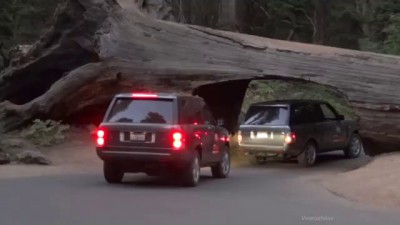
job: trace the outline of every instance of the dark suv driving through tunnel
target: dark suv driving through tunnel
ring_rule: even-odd
[[[205,101],[200,97],[160,93],[156,94],[140,93],[133,94],[122,94],[115,96],[108,109],[105,116],[96,133],[96,148],[98,156],[104,161],[104,176],[106,181],[110,183],[117,183],[121,182],[125,173],[136,173],[143,172],[149,175],[154,176],[166,174],[176,176],[182,179],[184,186],[196,186],[199,180],[201,167],[211,167],[212,175],[217,178],[226,178],[230,170],[230,158],[229,135],[226,129],[218,125]]]
[[[239,149],[247,155],[254,155],[258,163],[265,163],[268,157],[272,157],[281,156],[286,159],[297,158],[298,163],[303,166],[312,166],[316,162],[317,156],[320,153],[338,150],[343,150],[346,156],[350,158],[355,158],[359,156],[363,150],[362,142],[358,132],[358,126],[355,121],[345,120],[344,116],[339,114],[329,103],[324,101],[304,100],[286,100],[282,101],[274,101],[258,103],[251,105],[246,114],[244,123],[240,125],[238,137],[239,145]]]

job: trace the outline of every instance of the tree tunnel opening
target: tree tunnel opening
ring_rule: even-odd
[[[324,100],[332,104],[339,113],[344,115],[346,119],[358,119],[358,118],[347,98],[345,94],[333,87],[301,79],[285,78],[273,76],[272,78],[258,79],[234,80],[230,81],[207,84],[194,89],[193,94],[204,98],[213,112],[215,117],[225,119],[224,127],[229,130],[230,134],[235,134],[240,124],[244,119],[244,115],[251,104],[259,102],[278,100],[300,99],[319,100]]]
[[[241,110],[242,103],[247,89],[251,80],[248,79],[244,80],[235,80],[223,82],[213,83],[201,86],[197,88],[193,91],[193,95],[197,95],[203,98],[209,106],[214,115],[218,119],[224,119],[224,126],[230,133],[234,133],[237,128],[238,122],[237,124]]]

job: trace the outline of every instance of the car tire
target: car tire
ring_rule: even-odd
[[[110,163],[104,162],[103,167],[103,169],[104,177],[107,182],[112,184],[121,183],[124,175],[124,173],[121,169],[114,165]]]
[[[317,147],[315,143],[313,142],[308,142],[301,153],[297,158],[298,164],[302,166],[303,167],[310,167],[314,165],[316,161],[317,155]]]
[[[230,170],[231,166],[230,150],[229,147],[225,146],[222,149],[222,156],[221,161],[217,164],[211,167],[211,171],[214,178],[227,178],[229,175]]]
[[[183,172],[183,178],[182,176],[183,185],[187,187],[194,187],[198,185],[200,178],[200,160],[199,153],[196,151],[195,150],[192,158],[189,164],[185,170]]]
[[[363,150],[363,144],[361,138],[358,134],[353,134],[351,138],[350,139],[348,146],[345,148],[344,153],[347,158],[358,158],[361,154]]]

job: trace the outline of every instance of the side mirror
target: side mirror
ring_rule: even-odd
[[[339,121],[345,120],[345,116],[343,115],[338,115],[337,118],[337,120],[341,120]]]
[[[225,126],[224,119],[218,119],[217,121],[217,125],[220,126],[224,126],[224,124]]]

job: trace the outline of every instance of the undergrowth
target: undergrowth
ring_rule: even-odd
[[[32,124],[22,130],[21,135],[26,139],[30,141],[34,144],[41,146],[50,146],[64,142],[66,138],[66,134],[70,127],[71,126],[63,124],[59,121],[48,120],[42,121],[44,120],[35,119]]]

